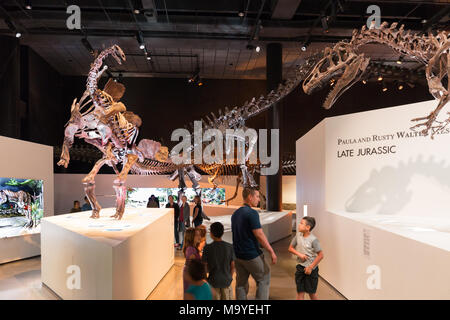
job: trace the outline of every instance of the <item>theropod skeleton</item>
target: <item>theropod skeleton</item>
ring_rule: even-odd
[[[374,23],[368,30],[365,25],[359,30],[354,30],[350,41],[340,41],[331,48],[329,47],[324,50],[323,55],[303,83],[303,90],[308,94],[321,87],[330,79],[339,78],[329,93],[323,105],[326,110],[330,108],[343,93],[362,78],[371,59],[360,52],[360,48],[369,43],[378,43],[388,46],[401,55],[405,55],[425,65],[425,73],[429,91],[433,97],[439,100],[438,106],[427,116],[411,120],[417,123],[411,129],[424,128],[420,131],[425,135],[431,132],[431,137],[450,123],[450,117],[442,121],[437,121],[437,116],[449,100],[449,83],[448,78],[450,62],[450,44],[448,32],[442,30],[436,34],[420,35],[405,30],[403,25],[397,28],[398,23],[394,23],[390,26],[384,21],[378,30],[374,28]]]

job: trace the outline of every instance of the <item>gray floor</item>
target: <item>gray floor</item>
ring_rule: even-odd
[[[11,299],[19,299],[48,300],[59,299],[51,290],[41,283],[41,272],[40,257],[35,257],[27,259],[0,265],[0,300]],[[270,299],[279,300],[290,300],[296,298],[296,293],[294,277],[296,261],[287,250],[291,238],[287,238],[274,243],[273,247],[278,257],[278,263],[271,266],[271,276]],[[149,296],[148,299],[174,300],[178,299],[182,299],[182,270],[184,263],[184,259],[180,251],[175,251],[175,264]],[[318,291],[319,299],[330,300],[344,300],[345,298],[341,295],[325,281],[320,279],[318,287]],[[249,299],[253,298],[255,294],[255,283],[251,278],[250,282]]]

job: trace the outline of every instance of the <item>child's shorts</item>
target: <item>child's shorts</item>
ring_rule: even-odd
[[[317,267],[313,269],[310,275],[306,275],[304,272],[304,268],[305,269],[302,265],[298,264],[296,268],[295,278],[297,287],[297,292],[316,293],[318,282],[319,275],[318,274],[319,268]]]

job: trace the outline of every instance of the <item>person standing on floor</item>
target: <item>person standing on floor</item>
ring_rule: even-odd
[[[193,222],[195,228],[203,223],[202,208],[201,203],[201,199],[198,195],[194,197],[194,200],[195,206],[193,210]]]
[[[206,244],[206,238],[207,230],[206,226],[202,224],[196,227],[195,228],[196,235],[199,237],[200,241],[200,242],[196,244],[201,255]]]
[[[155,195],[151,195],[151,196],[148,200],[147,204],[147,208],[159,208],[159,202],[157,198],[156,199]]]
[[[269,300],[270,276],[270,267],[265,261],[260,245],[268,251],[271,256],[272,264],[276,264],[277,260],[277,256],[268,241],[263,231],[261,226],[258,212],[250,207],[257,206],[260,200],[258,190],[248,188],[244,188],[242,195],[244,200],[244,205],[233,213],[231,220],[233,246],[236,258],[235,264],[236,268],[236,283],[235,292],[237,300],[246,300],[249,288],[248,279],[250,274],[257,284],[256,299],[261,300]]]
[[[188,228],[185,232],[184,243],[183,248],[183,252],[185,259],[185,263],[183,271],[183,292],[185,293],[189,287],[190,283],[187,274],[187,266],[190,261],[195,259],[200,260],[201,256],[199,251],[197,245],[200,241],[200,235],[196,232],[194,228]]]
[[[223,241],[222,237],[224,233],[224,226],[219,222],[214,222],[210,227],[210,235],[213,241],[212,243],[205,246],[203,250],[202,261],[206,263],[208,274],[208,282],[213,288],[215,293],[214,298],[216,300],[232,300],[233,295],[231,285],[235,268],[235,257],[233,247],[230,243]]]
[[[184,294],[184,300],[212,300],[213,296],[211,287],[206,280],[206,267],[202,261],[193,259],[187,264],[186,276],[191,284],[187,290]]]
[[[179,247],[180,246],[179,239],[179,225],[178,220],[179,222],[180,209],[177,203],[175,202],[174,201],[174,197],[171,195],[170,194],[168,198],[169,202],[166,204],[166,208],[173,208],[174,210],[174,225],[175,247]]]
[[[178,223],[179,223],[178,229],[181,234],[180,238],[182,241],[178,249],[181,250],[183,246],[184,235],[186,228],[190,228],[190,207],[188,203],[187,202],[187,198],[184,194],[182,197],[182,203],[180,209],[180,214]]]
[[[289,247],[288,251],[297,256],[298,263],[296,267],[295,279],[297,288],[297,300],[304,300],[304,296],[305,292],[309,294],[311,300],[318,300],[317,291],[319,272],[318,264],[324,257],[319,241],[311,232],[316,223],[313,217],[305,216],[302,219],[298,226],[298,233],[294,237]]]

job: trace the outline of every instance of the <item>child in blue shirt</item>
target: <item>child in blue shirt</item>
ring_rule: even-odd
[[[188,289],[185,293],[184,298],[186,300],[212,300],[213,296],[211,288],[207,281],[206,268],[205,264],[199,260],[195,259],[189,262],[187,266],[186,275],[187,280],[191,283]]]

